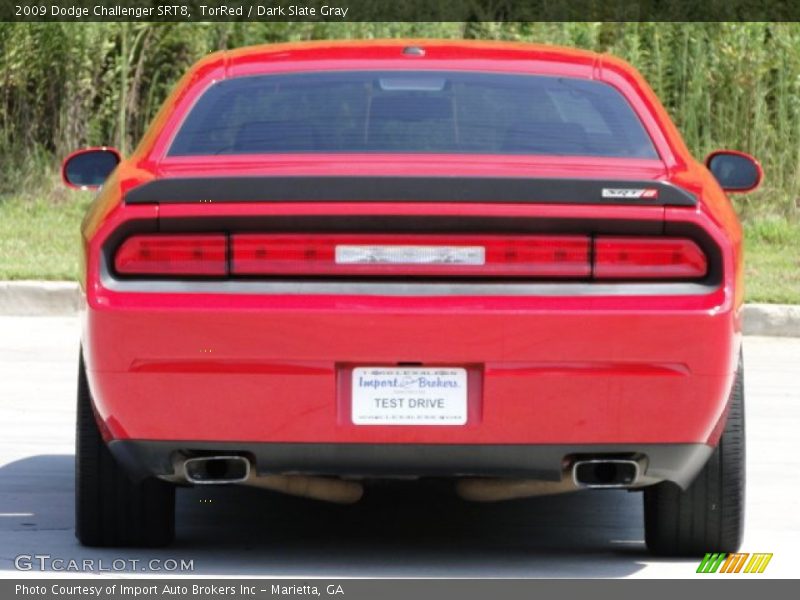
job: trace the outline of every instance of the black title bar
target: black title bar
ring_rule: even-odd
[[[190,22],[300,22],[468,22],[511,21],[661,21],[665,22],[700,21],[800,21],[800,0],[631,0],[288,0],[235,0],[224,2],[213,0],[5,0],[0,3],[0,21],[25,22],[69,21]]]

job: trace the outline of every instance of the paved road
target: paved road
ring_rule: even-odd
[[[0,317],[0,577],[15,577],[14,557],[20,554],[45,554],[64,559],[104,558],[106,566],[115,558],[192,559],[196,575],[356,576],[432,576],[693,577],[696,561],[654,560],[644,551],[640,495],[621,492],[595,492],[476,506],[454,499],[448,488],[436,485],[399,484],[373,489],[358,507],[340,507],[245,489],[179,490],[177,511],[178,541],[171,549],[155,551],[92,550],[78,546],[73,536],[73,433],[78,324],[75,318]],[[800,339],[746,338],[749,485],[747,527],[743,551],[776,553],[765,575],[796,577],[800,535],[800,460],[795,443],[800,433]]]

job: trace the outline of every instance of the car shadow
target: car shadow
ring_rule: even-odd
[[[569,494],[490,504],[472,504],[456,498],[448,481],[395,481],[369,486],[363,500],[356,505],[341,506],[241,487],[179,488],[177,496],[177,540],[171,547],[159,550],[82,548],[74,539],[74,472],[72,455],[39,455],[0,466],[0,570],[15,570],[14,557],[20,554],[45,554],[66,559],[140,559],[140,566],[153,558],[193,560],[193,574],[259,576],[282,575],[288,576],[563,577],[623,577],[637,573],[650,561],[643,543],[641,496],[631,493],[612,491]]]

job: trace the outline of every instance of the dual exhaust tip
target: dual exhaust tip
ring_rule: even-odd
[[[633,459],[613,458],[591,458],[576,460],[572,465],[572,477],[575,487],[580,488],[603,489],[626,488],[633,486],[639,480],[640,472],[639,462]]]
[[[572,466],[572,480],[576,488],[609,489],[630,487],[637,483],[640,475],[640,466],[638,461],[633,459],[596,457],[576,460]],[[186,459],[183,464],[184,476],[189,483],[200,485],[212,485],[244,483],[250,479],[251,471],[251,461],[243,456],[229,455],[227,456],[203,456]]]
[[[184,461],[183,468],[185,477],[188,482],[199,485],[213,485],[242,483],[249,479],[251,467],[248,459],[242,456],[205,456],[190,458]]]

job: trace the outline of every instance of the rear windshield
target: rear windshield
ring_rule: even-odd
[[[239,77],[214,84],[200,98],[183,123],[168,153],[172,156],[289,153],[424,153],[523,154],[647,158],[659,158],[648,135],[625,98],[611,86],[597,81],[544,76],[494,74],[470,72],[389,72],[359,71]]]

